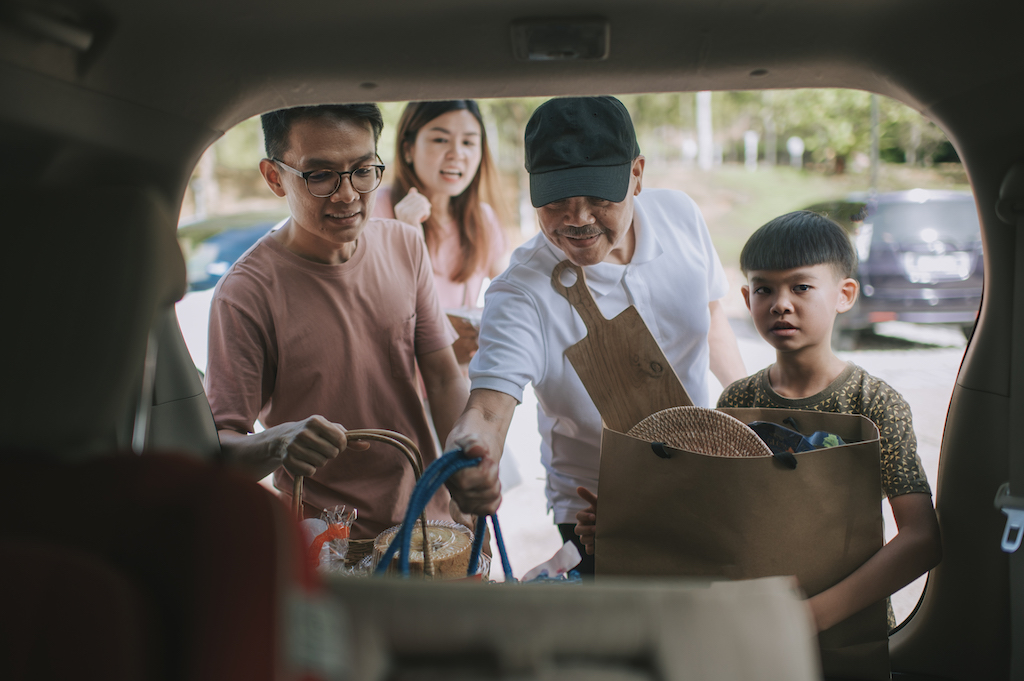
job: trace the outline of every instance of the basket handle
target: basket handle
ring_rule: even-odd
[[[423,473],[423,465],[422,456],[416,444],[408,437],[399,433],[384,429],[356,429],[345,432],[348,442],[359,441],[375,441],[388,444],[397,449],[404,455],[412,468],[416,480],[419,481]],[[298,522],[303,521],[302,512],[303,480],[304,476],[296,475],[293,481],[292,512]],[[427,535],[426,515],[424,510],[421,515],[421,522],[423,534],[424,558],[424,571],[431,576],[435,573]]]

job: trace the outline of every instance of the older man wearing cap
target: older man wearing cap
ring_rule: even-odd
[[[506,271],[492,282],[485,299],[479,350],[470,365],[471,399],[447,441],[484,458],[480,467],[464,471],[449,483],[454,499],[466,513],[492,513],[501,501],[496,466],[513,412],[528,382],[535,385],[549,508],[564,539],[575,541],[575,515],[588,505],[577,495],[577,486],[597,491],[601,430],[601,417],[564,352],[586,335],[586,325],[551,284],[552,269],[565,258],[584,268],[587,283],[604,317],[612,318],[633,304],[668,357],[696,406],[709,406],[708,369],[725,385],[747,375],[732,332],[719,301],[727,292],[727,280],[699,209],[684,192],[649,188],[641,194],[644,164],[628,112],[615,97],[551,99],[536,110],[526,128],[526,163],[533,202],[542,232],[516,250]],[[593,558],[589,555],[580,570],[593,573]]]

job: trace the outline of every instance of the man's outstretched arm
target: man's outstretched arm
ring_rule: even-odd
[[[453,426],[445,445],[446,450],[459,446],[470,456],[482,458],[480,465],[462,470],[450,478],[447,484],[454,500],[462,512],[471,515],[487,515],[495,512],[501,503],[500,484],[498,477],[498,466],[507,433],[517,402],[515,398],[502,392],[486,389],[476,389],[471,392],[466,409]]]

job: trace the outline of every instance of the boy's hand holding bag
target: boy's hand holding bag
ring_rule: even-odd
[[[603,424],[595,559],[597,575],[722,577],[727,580],[794,574],[809,597],[843,580],[883,546],[879,441],[876,425],[863,416],[792,410],[687,408],[677,396],[683,387],[667,360],[655,377],[648,362],[639,361],[635,348],[657,344],[641,320],[631,331],[647,338],[630,340],[629,347],[603,343],[602,351],[619,357],[604,357],[599,371],[586,365],[593,353],[574,352],[586,339],[566,353],[601,413]],[[884,599],[819,635],[825,676],[889,679],[887,606]],[[774,455],[745,423],[762,420],[780,424],[791,417],[805,436],[820,430],[836,434],[847,444],[790,455],[788,462]],[[562,263],[576,270],[577,280],[566,297],[579,310],[577,300],[586,299],[596,309],[579,267]],[[610,375],[616,383],[615,395],[605,386],[592,386]],[[583,316],[591,333],[600,322],[590,314]],[[568,289],[558,279],[562,266],[551,277],[556,290]],[[612,400],[620,407],[604,407]]]

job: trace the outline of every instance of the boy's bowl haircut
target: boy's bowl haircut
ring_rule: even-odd
[[[745,275],[756,270],[779,271],[827,263],[833,265],[841,278],[853,278],[857,270],[857,254],[844,229],[832,219],[815,212],[803,210],[785,214],[770,221],[758,229],[749,237],[740,254],[740,267]]]

